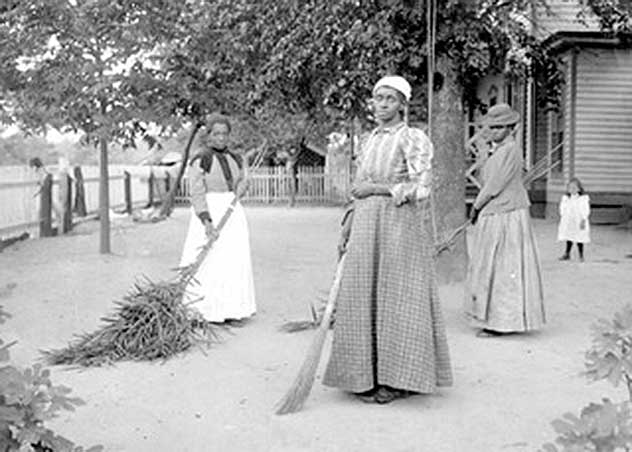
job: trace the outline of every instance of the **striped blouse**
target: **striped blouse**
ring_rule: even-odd
[[[360,151],[356,182],[367,182],[387,184],[396,204],[424,199],[430,195],[432,178],[431,174],[433,151],[433,146],[426,134],[420,129],[409,127],[404,122],[390,127],[378,127],[373,131]]]

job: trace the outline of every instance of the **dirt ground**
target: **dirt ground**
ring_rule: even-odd
[[[326,293],[334,270],[340,210],[333,208],[248,208],[258,308],[257,316],[244,327],[224,335],[224,341],[206,352],[193,351],[164,363],[122,363],[115,366],[78,371],[60,367],[53,368],[53,382],[70,386],[87,404],[49,423],[51,427],[81,445],[102,444],[107,451],[323,451],[434,451],[534,451],[555,436],[549,422],[568,411],[577,413],[587,403],[607,396],[619,401],[626,397],[625,388],[612,389],[607,382],[588,384],[582,376],[583,353],[590,343],[590,324],[598,317],[610,317],[632,297],[632,260],[624,256],[632,251],[632,233],[612,227],[593,227],[593,242],[587,249],[587,263],[557,261],[562,249],[555,241],[555,223],[535,221],[544,272],[548,326],[539,333],[501,338],[478,339],[462,317],[462,283],[440,286],[456,383],[432,396],[417,396],[385,406],[366,405],[348,395],[316,383],[304,411],[283,417],[273,415],[273,406],[292,382],[314,332],[290,334],[277,331],[283,321],[308,318],[308,304]],[[1,338],[20,341],[11,351],[14,363],[25,366],[41,358],[38,350],[64,346],[76,333],[92,331],[111,307],[131,286],[136,276],[145,275],[158,279],[172,275],[170,268],[177,264],[188,221],[188,210],[180,209],[169,221],[153,225],[117,219],[112,230],[113,255],[99,255],[96,223],[83,224],[70,236],[21,242],[0,253],[0,288],[16,284],[0,301],[13,317],[2,326]]]

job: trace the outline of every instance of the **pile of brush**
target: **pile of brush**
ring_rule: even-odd
[[[153,282],[147,279],[134,285],[130,293],[125,296],[121,302],[116,302],[116,309],[111,316],[103,318],[104,325],[97,331],[79,337],[65,348],[43,352],[45,360],[52,365],[62,364],[86,366],[97,366],[125,360],[150,361],[168,358],[190,349],[194,346],[209,346],[218,339],[216,332],[217,325],[207,322],[195,308],[185,302],[185,292],[191,283],[196,284],[195,275],[215,242],[216,238],[211,238],[201,248],[193,263],[177,269],[178,274],[175,280],[166,282]],[[217,231],[220,233],[230,217],[236,204],[246,193],[250,174],[262,165],[267,149],[267,140],[257,151],[252,164],[245,168],[246,179],[237,191],[233,200],[217,225]]]
[[[79,337],[65,348],[44,352],[45,360],[52,365],[63,364],[85,366],[98,366],[125,360],[149,361],[166,359],[197,346],[207,346],[218,339],[214,326],[204,320],[197,310],[183,302],[186,282],[181,280],[155,283],[147,279],[135,284],[131,291],[120,301],[115,303],[115,311],[109,316],[102,319],[104,325],[96,331]]]

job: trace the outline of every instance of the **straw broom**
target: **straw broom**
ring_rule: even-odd
[[[277,404],[276,414],[281,415],[295,412],[301,409],[309,394],[313,385],[315,379],[315,375],[318,367],[327,333],[338,294],[343,271],[346,254],[345,252],[340,258],[337,265],[334,280],[330,289],[325,310],[318,329],[308,351],[305,359],[296,378],[288,391],[282,399]]]

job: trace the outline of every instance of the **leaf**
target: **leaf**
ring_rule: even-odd
[[[553,427],[556,432],[563,435],[566,434],[573,433],[575,430],[574,425],[568,422],[558,419],[555,420],[551,422],[551,423]]]

